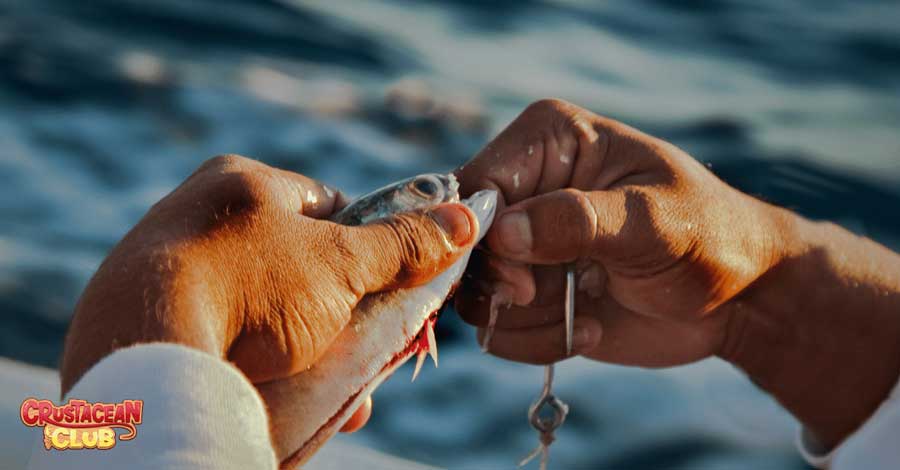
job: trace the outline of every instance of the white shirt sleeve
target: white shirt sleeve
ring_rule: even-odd
[[[270,437],[266,413],[262,399],[242,373],[228,362],[194,349],[173,344],[155,343],[139,345],[119,350],[106,357],[87,372],[69,393],[69,397],[94,402],[118,402],[128,398],[144,400],[142,421],[133,440],[120,441],[110,450],[44,450],[42,436],[35,440],[29,469],[85,469],[108,468],[151,469],[275,469],[277,464]]]
[[[900,468],[900,412],[900,380],[888,397],[865,423],[837,447],[829,451],[816,441],[814,437],[804,429],[800,430],[797,441],[798,448],[806,461],[811,465],[818,468],[827,468],[831,470],[854,470],[858,469],[877,470],[891,470]]]

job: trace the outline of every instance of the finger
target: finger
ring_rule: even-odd
[[[554,324],[524,329],[496,329],[488,346],[488,352],[499,357],[519,362],[542,365],[554,363],[585,351],[593,350],[601,342],[602,330],[600,322],[595,317],[583,315],[575,317],[572,355],[566,355],[565,332],[565,323],[559,322]],[[478,334],[478,342],[482,345],[485,329],[479,327]]]
[[[539,264],[555,264],[573,261],[580,258],[603,260],[606,255],[620,255],[623,240],[637,247],[641,239],[654,234],[649,212],[649,198],[637,190],[626,191],[622,190],[584,192],[573,189],[565,189],[528,199],[505,209],[498,217],[486,237],[488,246],[495,254],[516,261]]]
[[[349,419],[341,428],[339,431],[345,433],[351,433],[359,430],[366,424],[371,415],[373,403],[371,395],[359,407]]]
[[[474,289],[489,296],[501,289],[507,292],[512,292],[512,298],[508,300],[517,305],[526,305],[530,304],[535,294],[536,287],[530,266],[520,263],[510,262],[491,255],[481,250],[475,250],[472,254],[468,263],[464,280],[466,287]],[[498,283],[506,284],[507,288],[500,288]]]
[[[541,287],[532,295],[532,301],[527,304],[500,305],[497,317],[497,328],[530,328],[562,321],[563,289],[563,269],[559,266],[534,266],[529,270],[530,282]],[[499,281],[488,281],[487,290],[480,279],[473,282],[467,282],[456,295],[456,310],[465,322],[477,326],[486,327],[491,316],[492,292],[491,288]],[[486,269],[481,275],[494,276],[491,265],[486,263]]]
[[[461,184],[461,194],[465,196],[481,189],[498,189],[506,203],[511,204],[536,194],[569,186],[578,161],[594,162],[604,152],[605,142],[591,124],[599,118],[590,112],[560,100],[541,100],[529,106],[501,133],[469,162],[457,170],[456,174]]]
[[[269,167],[276,180],[276,184],[283,186],[283,197],[281,201],[289,211],[300,213],[309,217],[320,219],[325,218],[346,205],[348,201],[341,191],[304,175],[281,169]]]
[[[385,220],[358,227],[334,225],[336,249],[345,255],[345,262],[335,268],[345,273],[359,296],[371,292],[420,285],[430,280],[455,262],[464,251],[473,245],[478,231],[478,221],[470,209],[460,204],[442,204],[428,211],[419,211],[396,215]]]
[[[344,209],[348,205],[353,201],[342,192],[343,191],[338,190],[332,213],[334,213]]]
[[[539,288],[537,296],[531,305],[523,306],[512,305],[499,307],[496,322],[497,328],[516,329],[550,325],[564,320],[564,272],[559,266],[535,266],[536,279],[546,278],[551,280],[538,282]],[[489,294],[485,294],[466,285],[457,294],[455,301],[455,309],[464,321],[477,327],[487,327],[490,317],[491,299]],[[597,303],[597,294],[576,291],[576,315],[585,314],[593,314]]]
[[[564,303],[567,285],[566,280],[567,267],[562,265],[532,265],[531,269],[536,287],[536,291],[530,306],[556,306],[561,309]],[[575,264],[575,287],[576,295],[583,296],[589,299],[596,299],[602,297],[605,293],[607,275],[602,266],[593,262],[580,262]]]
[[[466,196],[480,189],[498,189],[505,204],[513,204],[529,197],[568,187],[579,189],[605,189],[629,175],[666,164],[667,144],[636,129],[561,100],[547,99],[533,103],[490,143],[470,161],[455,171],[461,185],[461,195]]]
[[[259,161],[238,155],[229,154],[215,157],[204,162],[186,182],[200,178],[218,180],[226,184],[225,190],[244,188],[238,193],[250,201],[249,206],[260,202],[282,208],[291,212],[300,213],[315,218],[326,218],[330,213],[346,204],[346,198],[338,191],[311,178],[292,172],[272,167]],[[224,175],[241,176],[223,179]]]
[[[500,305],[498,309],[496,327],[504,329],[515,329],[530,328],[558,323],[563,320],[562,307],[552,305],[536,306]],[[491,300],[490,295],[466,287],[458,292],[455,299],[455,309],[465,322],[478,327],[487,327],[490,318]]]
[[[529,266],[524,264],[506,261],[496,257],[488,257],[488,265],[493,279],[508,286],[508,291],[513,293],[510,301],[516,305],[528,305],[534,298],[536,289],[533,275]],[[497,292],[496,288],[491,292]]]

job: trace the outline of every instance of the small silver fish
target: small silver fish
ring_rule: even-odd
[[[426,354],[431,354],[437,363],[437,353],[433,330],[438,311],[459,281],[468,261],[470,251],[459,258],[456,262],[425,285],[369,295],[363,298],[352,312],[350,321],[319,361],[308,370],[286,379],[260,385],[259,390],[269,400],[286,404],[280,408],[269,410],[274,449],[283,469],[299,467],[343,425],[376,387],[411,357],[417,356],[417,373]],[[458,185],[452,175],[425,174],[392,184],[361,197],[336,214],[331,220],[352,225],[367,223],[399,212],[427,208],[443,202],[462,202],[473,211],[478,221],[478,240],[484,235],[493,220],[497,197],[495,191],[481,191],[461,201],[457,190]]]
[[[459,202],[458,184],[454,175],[448,174],[427,173],[396,182],[378,189],[356,199],[343,209],[332,216],[331,220],[344,225],[360,225],[376,220],[384,218],[392,214],[431,207],[444,202]]]

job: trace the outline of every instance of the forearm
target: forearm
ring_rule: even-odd
[[[728,335],[721,352],[722,357],[745,371],[755,383],[773,395],[825,445],[835,446],[867,419],[888,394],[900,375],[900,256],[870,240],[856,236],[832,224],[811,222],[779,209],[773,209],[773,216],[779,221],[781,245],[780,261],[744,293],[723,307],[729,318]]]

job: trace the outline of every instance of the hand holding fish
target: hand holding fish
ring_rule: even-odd
[[[896,382],[900,363],[900,315],[900,259],[896,253],[831,224],[814,222],[746,195],[722,182],[704,166],[673,145],[615,121],[559,100],[542,100],[530,106],[471,161],[456,171],[462,196],[481,189],[495,189],[500,194],[495,222],[486,236],[487,250],[470,264],[467,278],[457,297],[456,308],[465,320],[479,327],[479,340],[490,322],[491,299],[501,295],[513,305],[500,309],[489,346],[491,354],[527,363],[549,364],[566,358],[563,311],[566,264],[575,264],[574,354],[625,365],[666,368],[716,355],[738,366],[793,413],[826,448],[840,442],[873,412]]]
[[[77,306],[66,341],[61,367],[63,394],[94,364],[116,349],[138,343],[158,341],[180,343],[233,362],[255,384],[276,381],[305,370],[319,360],[350,319],[353,308],[368,293],[424,284],[451,264],[475,242],[478,223],[471,211],[461,204],[441,204],[428,210],[401,214],[365,226],[353,227],[322,220],[347,203],[340,193],[302,175],[270,167],[236,155],[210,159],[179,187],[155,205],[112,251],[88,285]],[[350,420],[348,427],[361,426],[362,422]]]

